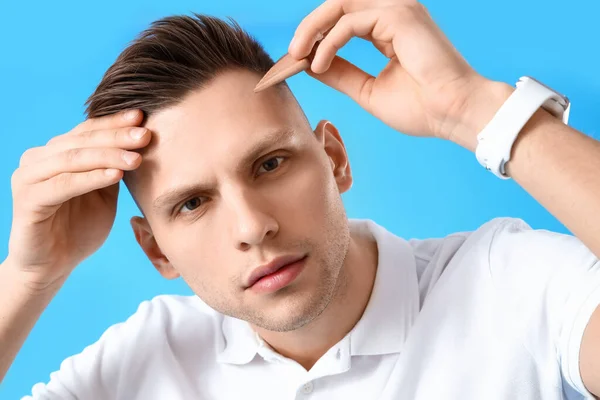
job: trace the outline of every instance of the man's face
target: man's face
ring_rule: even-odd
[[[260,77],[250,72],[237,70],[218,75],[208,86],[189,95],[179,104],[150,116],[145,126],[153,132],[152,142],[143,155],[143,162],[129,185],[147,219],[133,222],[138,240],[159,271],[168,277],[180,275],[198,296],[215,310],[269,330],[282,331],[297,329],[317,317],[331,301],[343,277],[342,268],[349,244],[348,223],[340,194],[351,186],[351,178],[345,150],[337,132],[331,125],[313,132],[291,94],[277,87],[255,95],[253,89]],[[278,290],[259,290],[257,285],[248,287],[250,276],[255,269],[279,256],[307,256],[292,282]]]

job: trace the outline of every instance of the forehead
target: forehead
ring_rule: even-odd
[[[254,93],[253,89],[261,77],[249,71],[242,70],[226,71],[214,79],[206,86],[191,93],[179,104],[151,115],[144,126],[152,131],[152,140],[148,148],[143,151],[143,162],[136,174],[135,181],[142,181],[144,189],[143,198],[155,197],[168,186],[184,185],[200,180],[212,179],[215,171],[234,165],[237,157],[245,153],[247,149],[266,137],[273,137],[274,132],[295,131],[292,140],[300,140],[309,136],[299,134],[310,129],[307,122],[291,93],[281,87],[268,89],[259,93]]]
[[[269,130],[277,129],[285,125],[301,125],[306,122],[297,103],[289,91],[280,87],[254,94],[253,89],[260,79],[259,75],[246,70],[233,70],[222,73],[215,78],[206,86],[188,94],[183,101],[174,106],[156,113],[148,118],[145,126],[154,132],[154,138],[148,149],[148,153],[160,152],[163,148],[162,144],[190,144],[194,141],[215,145],[226,142],[229,136],[236,139],[242,137],[249,139],[252,135]]]

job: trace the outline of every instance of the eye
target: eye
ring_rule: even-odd
[[[193,211],[199,207],[203,204],[202,199],[201,197],[195,197],[185,202],[181,207],[179,211],[184,213],[188,212]]]
[[[286,157],[279,157],[274,157],[267,160],[261,164],[261,168],[258,170],[264,169],[266,173],[274,170],[278,168],[285,158]]]

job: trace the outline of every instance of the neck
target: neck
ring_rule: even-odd
[[[347,335],[360,319],[368,303],[372,290],[376,273],[378,259],[377,244],[373,238],[365,236],[352,232],[347,255],[339,277],[334,297],[323,313],[304,327],[290,332],[275,332],[253,327],[263,339],[278,353],[297,362],[308,370],[332,347]]]

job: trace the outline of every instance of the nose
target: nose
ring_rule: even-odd
[[[233,237],[236,248],[240,250],[246,250],[253,246],[259,245],[267,239],[273,237],[278,233],[279,227],[277,220],[272,215],[272,206],[260,195],[249,190],[238,190],[232,194],[229,202],[233,217],[232,223]]]

